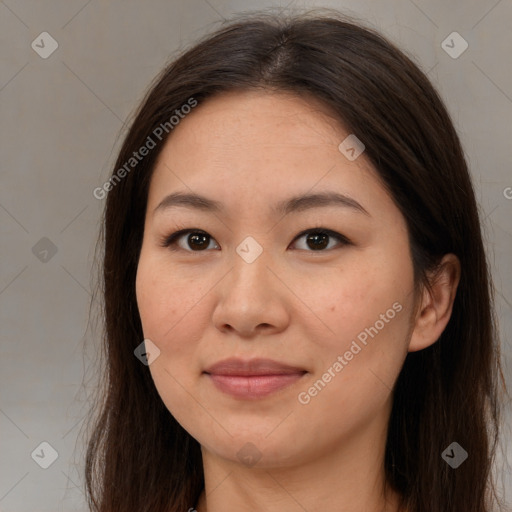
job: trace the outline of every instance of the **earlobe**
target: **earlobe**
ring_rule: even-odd
[[[425,287],[422,294],[421,303],[417,310],[414,326],[409,345],[409,352],[419,351],[435,343],[441,335],[450,319],[461,273],[460,260],[453,254],[448,254],[443,257],[436,271],[429,276],[430,288]]]

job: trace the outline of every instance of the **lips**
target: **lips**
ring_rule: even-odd
[[[235,358],[231,358],[219,362],[207,368],[204,372],[219,390],[234,397],[244,399],[259,399],[278,391],[294,383],[307,373],[305,369],[266,359],[259,359],[243,360]]]
[[[262,375],[282,375],[300,373],[306,373],[305,369],[280,363],[270,359],[265,359],[261,358],[257,359],[245,360],[234,358],[230,358],[221,361],[207,368],[204,373],[219,375],[257,376]]]

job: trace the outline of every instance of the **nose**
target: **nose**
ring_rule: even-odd
[[[290,293],[275,270],[263,252],[254,262],[248,263],[236,254],[233,261],[233,267],[226,277],[217,285],[217,299],[212,319],[216,328],[223,332],[235,332],[239,337],[249,338],[264,334],[274,334],[286,329],[289,322],[290,310]]]

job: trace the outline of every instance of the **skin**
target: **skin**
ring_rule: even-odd
[[[384,450],[394,385],[408,352],[423,349],[436,341],[449,320],[461,269],[457,257],[447,254],[432,291],[414,294],[413,269],[405,220],[363,152],[355,161],[349,161],[337,146],[351,133],[330,116],[328,109],[314,100],[266,91],[222,94],[199,105],[174,129],[159,157],[150,186],[143,241],[136,281],[137,300],[144,333],[161,351],[149,368],[156,387],[169,412],[201,444],[206,487],[196,507],[199,512],[333,510],[350,512],[395,511],[397,496],[391,491],[384,497]],[[298,382],[263,399],[239,400],[218,390],[203,371],[211,364],[229,357],[265,357],[308,370]],[[284,215],[273,215],[271,205],[292,195],[329,190],[343,193],[360,202],[369,215],[341,206],[320,207]],[[319,380],[365,328],[372,326],[396,303],[403,308],[305,405],[297,397]],[[215,213],[177,206],[152,214],[165,195],[178,191],[199,193],[224,204],[225,212]],[[207,249],[201,251],[183,234],[174,251],[161,245],[159,240],[184,227],[208,232]],[[295,238],[303,229],[328,228],[349,238],[349,246],[329,237],[329,247],[319,250],[304,237]],[[235,250],[247,236],[253,237],[264,250],[256,260],[248,264]],[[248,442],[255,446],[249,450],[261,458],[252,466],[236,455]]]

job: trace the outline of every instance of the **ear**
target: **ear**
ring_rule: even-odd
[[[431,291],[426,286],[422,293],[421,302],[416,310],[413,329],[409,345],[409,352],[419,351],[433,344],[438,340],[445,328],[451,316],[454,301],[461,272],[459,259],[453,254],[448,254],[443,257],[438,268],[429,277]]]

